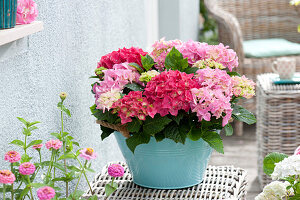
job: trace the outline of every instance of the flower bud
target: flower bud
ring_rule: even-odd
[[[61,100],[64,101],[66,99],[67,95],[67,93],[65,92],[61,92],[59,96],[60,96]]]
[[[101,71],[108,69],[104,67],[100,67],[96,69],[95,72],[96,75],[101,75],[104,73]]]

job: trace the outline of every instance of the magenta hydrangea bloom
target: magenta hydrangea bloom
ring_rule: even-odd
[[[111,164],[108,168],[108,174],[113,177],[122,177],[124,174],[124,168],[119,164]]]
[[[15,180],[16,179],[14,174],[9,170],[0,170],[0,183],[5,184],[12,184]]]
[[[43,146],[43,144],[36,144],[38,145],[33,145],[32,148],[37,150],[42,148]]]
[[[198,88],[199,84],[193,78],[193,74],[187,74],[183,72],[169,70],[171,71],[165,71],[158,75],[152,78],[148,83],[145,89],[144,95],[147,99],[150,104],[153,104],[154,107],[161,116],[164,116],[170,113],[172,115],[177,116],[179,110],[184,110],[187,112],[190,108],[190,103],[193,99],[192,97],[191,88]]]
[[[14,151],[8,151],[5,155],[4,161],[5,160],[11,162],[9,163],[14,163],[19,161],[21,160],[21,156],[18,152]]]
[[[98,155],[94,152],[93,148],[85,148],[81,150],[80,149],[80,153],[79,156],[87,160],[95,159],[97,156]]]
[[[44,187],[42,187],[37,190],[37,195],[39,199],[40,200],[50,200],[55,197],[55,193],[56,194],[54,189],[52,187],[46,186]]]
[[[57,139],[58,140],[52,140],[48,141],[45,145],[47,149],[51,149],[52,148],[56,150],[60,149],[63,144],[63,142]]]
[[[298,147],[297,148],[294,153],[294,155],[300,155],[300,146]]]
[[[16,23],[19,24],[28,24],[34,21],[35,21],[36,18],[38,14],[37,5],[33,0],[18,0],[17,9],[17,14]]]
[[[152,105],[148,103],[147,99],[144,97],[142,92],[140,91],[132,91],[127,95],[126,95],[121,99],[114,103],[112,107],[113,108],[113,112],[118,112],[118,115],[121,119],[121,123],[124,124],[130,122],[131,122],[133,117],[136,117],[141,120],[145,120],[146,116],[150,116],[153,118],[157,111]]]
[[[24,162],[26,163],[22,163],[19,167],[19,170],[20,174],[25,175],[30,175],[34,173],[36,168],[35,165],[29,162]]]

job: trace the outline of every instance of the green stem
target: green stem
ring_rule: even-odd
[[[89,162],[86,160],[83,168],[82,164],[78,158],[76,156],[76,159],[79,163],[83,173],[88,184],[92,195],[93,195],[93,192],[90,184],[87,177],[84,168],[85,170],[86,164]]]
[[[112,177],[111,187],[112,186],[113,188],[113,183],[115,179],[115,177]]]
[[[61,107],[61,136],[62,136],[64,131],[63,116],[63,112]],[[63,139],[63,152],[65,155],[66,148],[66,144],[65,139],[66,138],[62,137]],[[64,159],[64,163],[65,173],[67,173],[67,168],[66,159]],[[66,182],[66,199],[68,196],[68,182]],[[63,105],[63,100],[61,100],[61,104]]]
[[[40,150],[37,152],[39,153],[40,163],[41,165],[42,159],[42,158]]]
[[[74,193],[75,194],[77,190],[78,186],[82,176],[82,171],[80,175],[80,176],[76,185],[76,187]]]
[[[3,199],[5,200],[6,189],[6,185],[4,184],[3,184]]]
[[[17,190],[21,187],[22,183],[22,181],[17,188]]]
[[[27,149],[26,146],[27,148],[27,143],[26,145],[27,141],[27,135],[25,135],[25,146],[24,147],[25,155],[27,155],[27,151],[26,153]]]
[[[51,169],[53,158],[53,150],[52,148],[51,161],[50,159],[50,164],[48,168],[47,174],[47,178],[50,174],[51,172],[50,168]]]
[[[11,193],[11,199],[13,200],[14,194],[14,186],[12,182],[11,188],[12,186]],[[13,174],[13,163],[11,163],[11,171]],[[5,199],[4,198],[4,200],[5,200]]]
[[[31,199],[34,200],[31,186],[28,188],[30,189]],[[27,176],[28,182],[30,185],[31,183],[29,175]]]

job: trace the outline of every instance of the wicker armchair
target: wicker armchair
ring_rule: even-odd
[[[233,48],[237,53],[240,65],[238,72],[245,74],[250,78],[256,81],[256,76],[261,73],[272,72],[271,66],[273,61],[278,57],[258,58],[247,58],[244,56],[243,45],[244,40],[275,38],[283,38],[293,42],[300,43],[300,35],[297,31],[297,27],[300,22],[300,16],[294,7],[289,4],[289,0],[208,0],[204,0],[206,6],[209,12],[218,22],[219,41]],[[250,100],[244,101],[243,104],[246,108],[255,113],[256,109],[256,97]],[[238,135],[242,135],[243,124],[238,122],[235,126],[235,131]],[[300,56],[294,56],[297,61],[297,71],[300,71]]]

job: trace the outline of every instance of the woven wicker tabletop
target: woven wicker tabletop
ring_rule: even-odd
[[[209,166],[206,172],[204,180],[201,184],[191,187],[183,189],[169,190],[150,189],[141,187],[133,183],[131,175],[125,163],[119,163],[124,167],[125,171],[124,177],[116,178],[115,182],[119,184],[119,189],[106,199],[113,200],[157,200],[171,200],[188,199],[219,200],[241,200],[246,198],[246,187],[247,183],[246,178],[246,171],[242,169],[231,166]],[[94,181],[90,184],[92,184],[93,193],[97,195],[99,199],[105,199],[105,185],[111,181],[111,177],[107,173],[107,166],[103,168],[102,172],[96,175]],[[87,198],[91,196],[91,192],[89,191],[84,194],[84,198]]]

